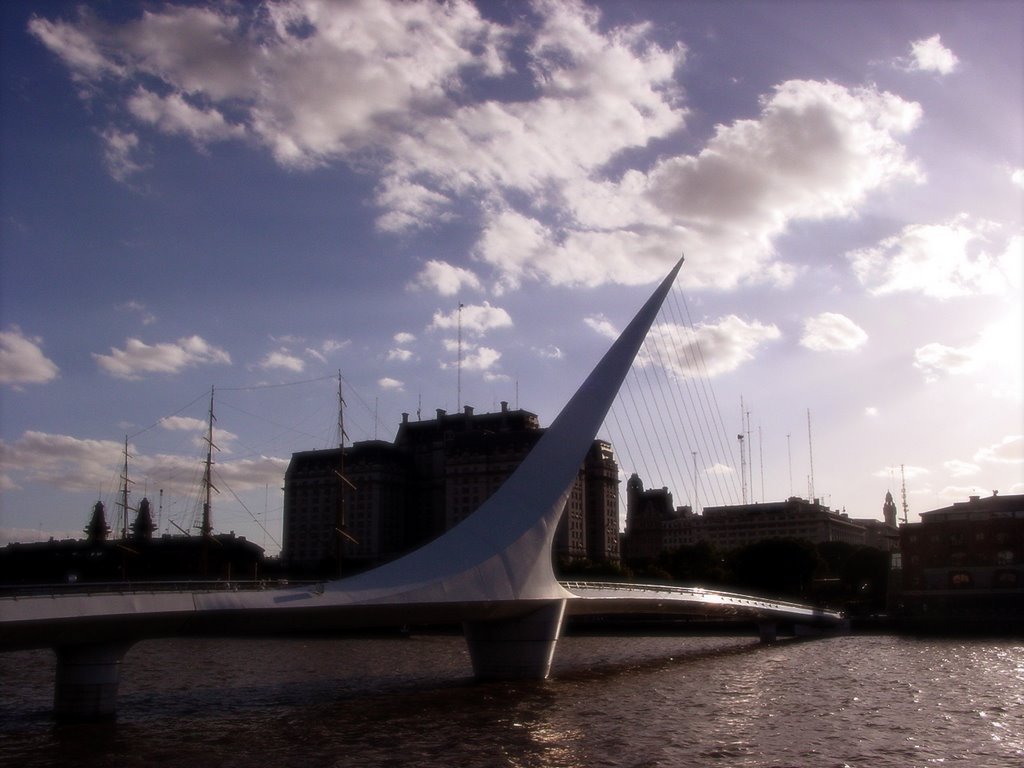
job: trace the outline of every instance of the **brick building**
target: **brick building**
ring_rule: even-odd
[[[1019,630],[1024,624],[1024,495],[999,496],[995,493],[988,497],[973,496],[967,501],[921,514],[921,521],[900,526],[903,592],[900,597],[905,617],[914,625],[948,629],[1014,627]]]

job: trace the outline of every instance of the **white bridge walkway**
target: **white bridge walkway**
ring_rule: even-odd
[[[821,627],[839,627],[842,616],[799,605],[703,589],[582,582],[559,582],[553,573],[551,550],[556,528],[578,470],[682,264],[681,260],[647,301],[516,470],[493,496],[463,522],[418,550],[372,571],[336,581],[280,589],[80,592],[0,598],[0,651],[34,647],[53,647],[58,655],[54,705],[58,716],[82,718],[110,716],[115,712],[121,660],[133,643],[147,638],[194,634],[236,636],[382,626],[463,624],[475,675],[482,678],[546,678],[566,615],[655,614],[747,618],[760,622],[762,639],[772,639],[776,621]]]

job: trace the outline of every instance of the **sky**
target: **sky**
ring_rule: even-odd
[[[761,502],[811,494],[852,517],[879,518],[886,491],[907,499],[909,518],[975,495],[1024,493],[1022,264],[1024,245],[1024,6],[1018,2],[643,2],[413,2],[286,0],[279,2],[45,2],[1,4],[0,21],[0,543],[80,536],[97,498],[114,524],[127,439],[132,507],[145,495],[157,506],[161,533],[195,525],[211,397],[215,419],[213,524],[277,552],[281,538],[283,475],[291,453],[338,444],[338,374],[345,400],[345,442],[393,438],[404,413],[431,419],[436,409],[496,411],[502,402],[537,413],[546,426],[659,281],[685,252],[673,313],[653,333],[686,349],[692,367],[642,355],[634,373],[700,392],[712,411],[692,420],[718,425],[717,452],[678,419],[654,417],[684,435],[678,457],[633,435],[629,403],[617,404],[606,426],[626,479],[635,470],[649,487],[669,487],[677,504],[735,503],[742,483],[738,433],[748,448],[747,499]],[[649,410],[641,377],[628,395]]]

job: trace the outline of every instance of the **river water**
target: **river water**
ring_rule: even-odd
[[[0,765],[9,766],[418,766],[871,766],[958,766],[1012,768],[1024,765],[1024,643],[1016,640],[931,640],[859,635],[762,646],[748,637],[635,636],[569,636],[560,640],[552,678],[542,682],[474,684],[464,640],[459,636],[415,635],[410,638],[247,640],[177,639],[139,642],[124,659],[118,718],[106,724],[59,725],[50,716],[55,658],[49,650],[0,654]]]

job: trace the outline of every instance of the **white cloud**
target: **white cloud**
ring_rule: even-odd
[[[404,385],[401,381],[388,377],[383,377],[378,380],[378,385],[381,389],[395,391],[404,391]]]
[[[26,474],[29,481],[50,484],[59,489],[77,491],[96,491],[97,483],[116,474],[116,469],[123,460],[124,444],[117,441],[84,439],[35,431],[26,431],[14,444],[0,443],[0,454],[6,471]]]
[[[999,225],[961,214],[944,224],[907,226],[897,235],[884,239],[877,246],[851,251],[847,255],[860,282],[877,295],[905,292],[915,292],[940,299],[979,294],[1006,294],[1020,288],[1021,263],[1024,259],[1024,239],[1018,234],[1007,235]]]
[[[129,100],[127,106],[129,111],[140,120],[154,126],[164,133],[172,135],[184,135],[201,145],[213,141],[243,138],[246,132],[243,127],[229,124],[221,113],[215,109],[203,109],[189,103],[182,94],[174,93],[164,96],[160,96],[140,87]]]
[[[382,181],[377,189],[376,204],[387,212],[377,218],[376,225],[379,230],[391,232],[400,232],[417,229],[426,222],[451,220],[452,215],[448,210],[454,201],[449,197],[425,186],[407,179],[391,178]]]
[[[413,353],[409,350],[397,348],[392,348],[387,354],[387,360],[394,361],[404,362],[412,359]]]
[[[476,346],[463,344],[461,363],[463,371],[489,371],[500,359],[501,353],[490,347],[480,345]],[[458,342],[452,339],[446,339],[443,344],[447,353],[456,354],[459,350]],[[441,369],[450,369],[456,367],[457,361],[441,362]]]
[[[839,314],[826,312],[807,319],[804,324],[804,332],[799,344],[813,351],[848,351],[856,349],[864,345],[868,338],[866,332],[846,316]]]
[[[71,436],[32,431],[27,431],[13,444],[0,443],[0,456],[5,469],[23,476],[26,482],[44,484],[67,491],[96,493],[98,482],[117,477],[123,458],[124,444],[118,441],[84,439]],[[198,463],[196,457],[165,454],[145,454],[131,444],[128,449],[132,457],[131,473],[136,482],[146,480],[150,487],[159,487],[167,493],[189,497],[195,495]],[[263,457],[233,461],[217,461],[214,466],[215,476],[224,480],[223,486],[235,491],[258,489],[281,483],[288,463],[286,459]],[[215,433],[215,443],[219,435],[228,433]]]
[[[417,337],[413,334],[408,332],[399,332],[393,335],[393,340],[398,344],[409,344],[415,341]]]
[[[554,345],[549,345],[542,348],[536,349],[538,356],[545,359],[551,359],[555,360],[564,358],[564,354],[560,348]]]
[[[934,72],[941,75],[948,75],[957,69],[959,62],[958,57],[949,49],[942,44],[940,35],[936,34],[929,38],[917,40],[911,43],[911,51],[909,59],[898,62],[905,68],[913,71]]]
[[[320,352],[325,355],[330,355],[351,345],[351,340],[344,340],[326,339],[320,345]]]
[[[1024,372],[1020,364],[1020,355],[1016,351],[1024,348],[1024,332],[1018,311],[1011,310],[999,321],[991,324],[982,330],[973,343],[960,347],[953,347],[937,342],[930,343],[916,349],[914,353],[914,366],[923,372],[928,381],[933,382],[946,375],[979,374],[979,382],[988,389],[987,396],[1020,401],[1024,396]]]
[[[1024,435],[1012,435],[1004,438],[998,443],[980,449],[974,456],[974,461],[983,463],[1016,464],[1024,463]]]
[[[437,260],[429,260],[425,265],[411,285],[411,287],[421,287],[431,289],[444,296],[456,296],[464,289],[480,290],[482,286],[479,279],[472,271]]]
[[[613,339],[617,339],[620,334],[620,332],[609,319],[604,316],[600,315],[591,316],[584,318],[585,324],[600,335],[606,338]]]
[[[735,469],[729,466],[719,463],[717,463],[704,470],[705,474],[719,476],[727,476],[735,474]]]
[[[171,416],[160,420],[159,425],[165,429],[175,431],[185,431],[202,432],[206,430],[209,422],[193,417],[175,416]]]
[[[123,349],[112,348],[109,355],[93,353],[93,357],[104,371],[116,377],[134,380],[146,373],[176,373],[187,367],[203,364],[230,364],[231,360],[227,352],[210,344],[196,334],[190,337],[184,337],[175,342],[161,343],[149,345],[135,338],[128,338]]]
[[[958,478],[972,476],[976,474],[980,471],[980,467],[976,464],[955,459],[947,461],[942,465],[949,472],[950,476]]]
[[[134,300],[130,300],[114,307],[118,310],[135,313],[139,315],[143,325],[150,325],[156,322],[156,316],[150,312],[146,306],[141,302]]]
[[[298,373],[302,372],[305,368],[305,361],[291,353],[286,347],[269,352],[259,363],[259,367],[265,369],[283,369]]]
[[[1020,167],[1010,169],[1010,179],[1013,184],[1019,188],[1024,189],[1024,168],[1018,168]]]
[[[914,353],[914,366],[923,371],[928,381],[935,381],[942,374],[956,374],[969,372],[974,369],[976,360],[972,348],[954,348],[937,342],[933,342],[916,349]]]
[[[115,180],[122,182],[127,182],[129,178],[144,170],[146,166],[137,160],[136,156],[140,150],[140,141],[138,136],[135,132],[121,130],[115,127],[109,127],[100,133],[104,146],[104,157],[108,171]]]
[[[509,314],[503,308],[491,306],[486,300],[482,305],[463,305],[461,311],[461,319],[459,309],[452,310],[448,315],[440,311],[435,312],[429,329],[457,329],[460,324],[464,333],[482,335],[491,330],[499,328],[510,327],[514,324]]]
[[[868,417],[873,419],[879,417],[879,409],[874,406],[867,406],[864,410],[864,415]]]
[[[681,378],[713,377],[733,371],[754,358],[754,353],[763,343],[778,339],[781,335],[776,326],[763,324],[756,321],[748,322],[730,314],[715,323],[699,324],[692,330],[669,323],[659,323],[652,327],[637,359],[640,366],[655,364]]]
[[[195,437],[193,441],[194,446],[206,447],[206,438],[209,428],[208,421],[192,417],[172,416],[161,419],[159,423],[162,428],[172,431],[181,431],[194,433]],[[213,432],[213,440],[215,447],[224,453],[231,453],[233,442],[238,439],[238,435],[229,431],[215,426]]]
[[[557,229],[546,226],[539,217],[498,205],[487,212],[484,232],[475,248],[477,257],[498,269],[506,286],[515,287],[528,278],[568,285],[597,285],[605,282],[642,283],[661,275],[684,252],[690,255],[684,279],[700,287],[731,288],[744,281],[785,284],[792,280],[793,268],[778,260],[772,243],[792,222],[851,216],[871,192],[900,180],[920,181],[921,175],[897,137],[916,126],[922,112],[919,105],[873,88],[848,89],[829,82],[788,81],[763,101],[760,117],[720,126],[700,154],[662,159],[648,171],[631,170],[615,181],[580,172],[562,180],[560,201],[569,207],[575,220]]]
[[[108,75],[120,76],[124,74],[124,70],[108,56],[104,49],[104,41],[95,37],[100,25],[84,7],[79,13],[79,26],[61,21],[53,22],[37,17],[31,19],[28,26],[30,32],[61,58],[70,69],[74,78],[80,83]]]
[[[687,114],[677,76],[687,57],[684,46],[663,47],[651,23],[610,25],[598,9],[582,2],[537,0],[527,21],[509,27],[484,19],[473,4],[459,0],[448,3],[325,2],[294,0],[251,8],[245,3],[206,8],[158,6],[125,23],[101,23],[87,10],[72,21],[34,21],[32,32],[64,61],[78,81],[99,90],[135,122],[116,130],[135,139],[124,156],[135,156],[139,130],[154,127],[200,144],[243,136],[267,150],[283,166],[306,169],[337,161],[375,175],[379,227],[395,231],[433,225],[469,208],[480,214],[481,232],[471,253],[494,272],[498,291],[536,280],[562,285],[643,284],[661,276],[683,250],[693,256],[684,277],[693,286],[728,288],[744,282],[789,283],[795,271],[774,252],[773,241],[795,221],[851,216],[872,191],[922,176],[899,140],[920,120],[920,106],[874,87],[848,88],[829,82],[788,80],[763,99],[759,116],[719,127],[698,154],[661,158],[648,168],[612,174],[613,163],[629,149],[643,148],[681,131]],[[413,282],[450,296],[482,285],[477,273],[432,260]],[[514,83],[516,99],[479,97],[482,78],[493,95]],[[508,64],[512,44],[525,46],[517,71]]]
[[[484,346],[480,346],[471,350],[463,357],[462,364],[464,370],[473,371],[488,371],[493,368],[501,357],[501,353],[492,348]]]
[[[109,81],[154,81],[163,97],[138,89],[128,95],[111,89],[137,119],[200,142],[250,135],[269,150],[281,165],[310,168],[377,143],[388,147],[387,131],[394,120],[411,109],[442,102],[448,89],[457,88],[461,71],[467,67],[497,75],[504,66],[497,48],[502,31],[482,19],[471,3],[382,3],[372,0],[337,3],[295,0],[250,8],[243,5],[209,8],[164,6],[147,9],[140,17],[118,24],[102,22],[86,9],[72,22],[33,19],[28,29],[67,64],[75,80],[96,90]]]
[[[0,331],[0,383],[18,387],[22,385],[46,383],[56,378],[60,372],[58,366],[45,356],[41,348],[42,338],[26,336],[17,326],[13,326],[4,331]]]
[[[891,479],[901,477],[907,480],[911,480],[932,474],[927,468],[910,465],[903,465],[900,467],[886,467],[874,472],[872,476]]]

